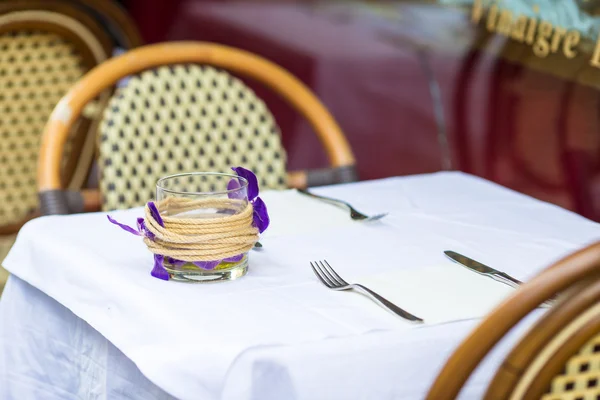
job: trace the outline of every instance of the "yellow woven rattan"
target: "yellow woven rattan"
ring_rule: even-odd
[[[16,238],[16,235],[5,235],[0,237],[0,296],[2,292],[9,275],[7,271],[2,268],[2,264],[4,259],[7,255]]]
[[[182,172],[200,171],[231,172],[231,166],[243,166],[255,172],[262,188],[281,189],[286,188],[286,157],[275,120],[262,101],[243,82],[227,73],[209,66],[189,65],[175,65],[146,71],[129,79],[125,86],[117,90],[105,111],[100,130],[99,156],[100,182],[104,210],[121,209],[142,205],[155,196],[155,184],[160,177]],[[195,190],[201,191],[215,190],[208,184]]]
[[[600,334],[589,342],[574,356],[569,360],[564,371],[559,375],[553,379],[549,393],[543,396],[542,400],[596,400],[600,398]]]
[[[22,31],[0,34],[0,132],[0,209],[0,226],[19,222],[37,209],[36,170],[41,133],[46,122],[55,105],[77,79],[85,73],[81,57],[74,46],[56,34],[51,33]]]
[[[1,266],[3,261],[6,256],[7,256],[10,249],[14,243],[14,242],[16,238],[16,234],[12,234],[14,235],[6,235],[0,236],[0,264]]]

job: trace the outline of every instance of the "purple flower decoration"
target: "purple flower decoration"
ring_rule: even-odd
[[[213,261],[203,261],[193,262],[194,265],[202,269],[207,270],[212,270],[216,268],[221,262],[221,260],[217,260]]]
[[[147,229],[145,222],[143,218],[137,218],[137,229],[125,224],[120,223],[111,217],[107,215],[108,220],[112,223],[120,227],[126,231],[133,234],[137,236],[143,236],[147,237],[152,240],[154,240],[155,236],[151,231]],[[162,218],[161,221],[162,223]]]
[[[250,202],[253,206],[253,225],[258,228],[260,234],[268,228],[270,221],[266,205],[258,195],[259,193],[258,181],[256,176],[253,172],[242,167],[233,167],[232,170],[239,176],[247,180],[248,182],[247,194]],[[228,185],[228,190],[233,190],[242,186],[237,179],[232,179]],[[244,196],[239,191],[228,194],[230,198],[239,198]]]
[[[227,186],[227,190],[231,193],[228,193],[228,197],[231,199],[240,199],[244,198],[244,196],[243,192],[238,190],[241,186],[241,185],[238,179],[232,178],[229,182]]]
[[[155,240],[155,236],[151,231],[147,229],[144,219],[139,217],[137,220],[137,230],[129,226],[118,222],[109,216],[107,216],[108,220],[112,223],[120,227],[126,231],[135,235],[147,237],[151,240]],[[151,272],[151,275],[162,280],[169,280],[169,275],[167,271],[163,266],[164,256],[156,254],[154,256],[154,266]],[[164,223],[154,202],[149,202],[148,205],[151,215],[157,222],[160,226],[164,227]],[[169,261],[178,261],[173,259],[169,258]]]
[[[164,223],[162,218],[154,202],[149,202],[148,205],[150,212],[152,216],[158,223],[161,227],[164,227]]]
[[[251,201],[258,197],[259,191],[258,181],[256,176],[253,172],[242,167],[232,167],[232,170],[239,176],[243,178],[248,182],[248,186],[247,191],[248,199]]]
[[[154,256],[154,266],[151,272],[151,275],[159,279],[168,281],[169,279],[169,274],[166,269],[165,269],[163,264],[164,258],[164,256],[156,254]]]
[[[254,208],[253,213],[253,220],[254,224],[258,229],[260,234],[268,228],[270,221],[265,202],[260,197],[256,197],[252,202]]]
[[[258,181],[256,175],[251,171],[241,167],[235,167],[231,169],[240,177],[245,179],[248,183],[247,191],[248,199],[253,207],[253,224],[261,233],[265,231],[269,225],[269,217],[266,206],[263,200],[258,196],[259,192]],[[108,220],[128,232],[137,236],[145,237],[151,240],[155,240],[155,236],[147,227],[144,218],[137,218],[137,229],[127,225],[120,223],[107,215]],[[164,267],[165,256],[154,254],[154,265],[150,275],[163,280],[169,280],[169,273]],[[231,263],[240,262],[243,258],[244,254],[241,254],[221,260],[192,262],[194,265],[202,269],[209,270],[214,270],[221,262]],[[242,186],[239,179],[231,179],[227,185],[228,197],[232,199],[241,199],[245,196],[242,191],[236,191]],[[151,216],[160,226],[164,227],[164,222],[154,202],[149,202],[148,206]],[[186,261],[178,260],[171,257],[166,257],[167,262],[175,267],[180,267],[187,263]]]

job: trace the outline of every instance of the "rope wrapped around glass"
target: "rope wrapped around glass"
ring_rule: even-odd
[[[137,229],[119,222],[108,216],[110,222],[131,233],[142,237],[147,247],[154,255],[154,266],[151,275],[159,279],[198,283],[233,280],[245,275],[248,268],[248,253],[258,241],[259,234],[265,231],[270,223],[266,206],[259,196],[258,180],[252,171],[239,167],[233,167],[235,174],[211,173],[185,173],[161,178],[157,183],[156,201],[147,203],[145,207],[145,217],[137,219]]]

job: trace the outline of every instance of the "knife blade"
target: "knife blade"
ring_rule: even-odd
[[[505,284],[516,289],[524,283],[503,272],[495,269],[459,253],[447,250],[443,252],[450,260],[463,266],[470,270],[482,275],[489,277],[497,281]],[[554,296],[541,304],[541,308],[547,308],[552,306],[556,301],[557,296]]]
[[[446,250],[444,253],[449,259],[475,272],[515,288],[517,288],[524,283],[503,272],[495,269],[468,257],[453,251]]]

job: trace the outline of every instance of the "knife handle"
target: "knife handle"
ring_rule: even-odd
[[[494,279],[498,281],[506,284],[514,288],[517,288],[523,284],[522,282],[518,280],[503,272],[498,272],[500,273],[493,274],[491,275]]]
[[[516,279],[505,273],[501,272],[491,276],[496,280],[506,284],[516,289],[524,283]],[[556,295],[539,305],[543,308],[548,308],[552,306],[556,301],[557,296]]]

